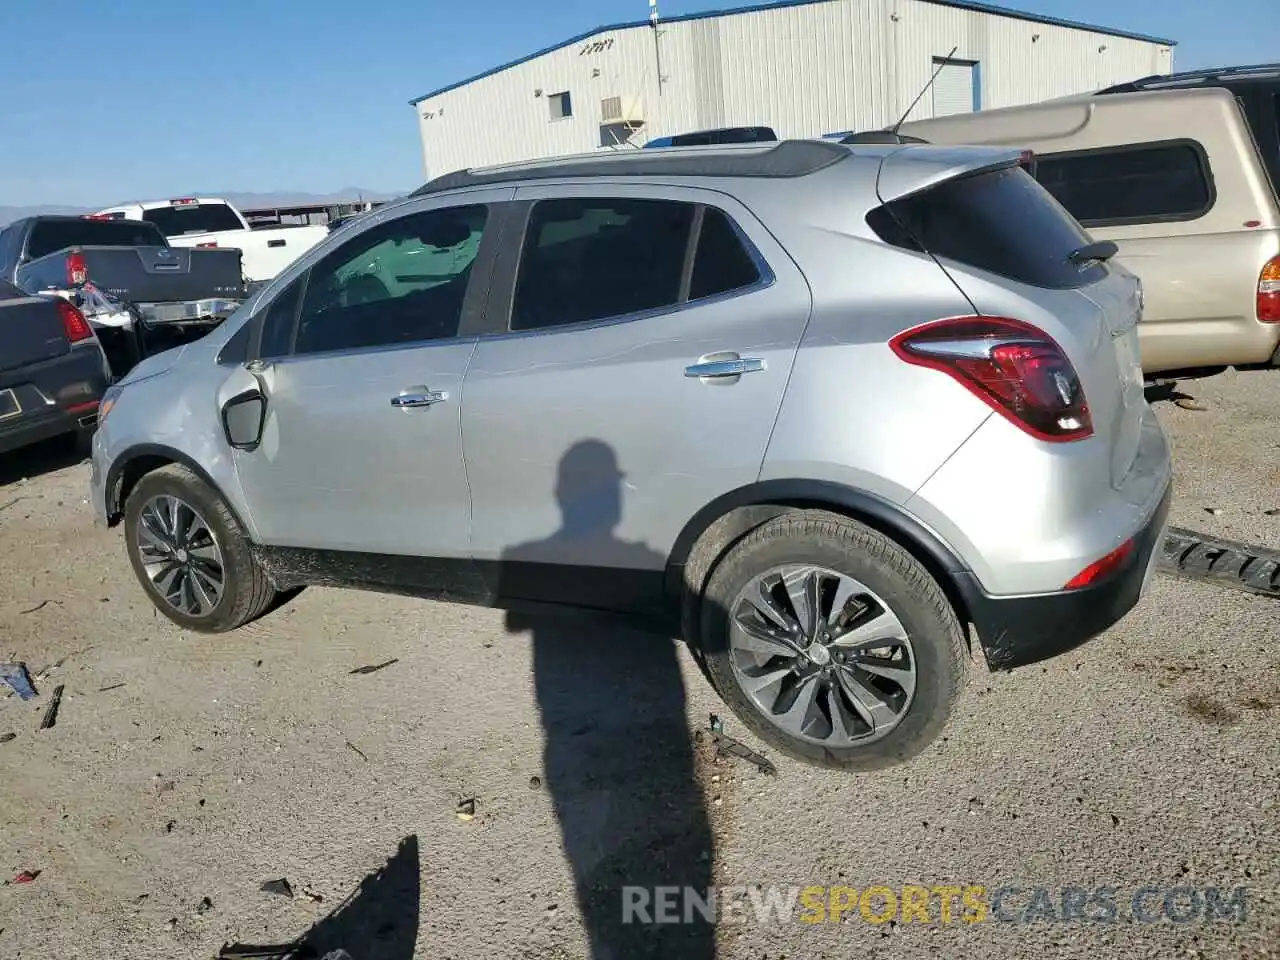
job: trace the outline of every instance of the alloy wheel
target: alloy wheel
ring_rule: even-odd
[[[175,496],[166,494],[152,497],[142,506],[135,535],[142,567],[154,590],[173,608],[185,616],[196,618],[206,616],[215,609],[224,591],[225,571],[222,553],[215,536],[204,518],[194,507]]]
[[[909,636],[899,618],[875,592],[855,578],[815,565],[787,565],[769,570],[751,579],[735,598],[730,615],[730,647],[734,672],[742,690],[764,716],[791,736],[832,747],[844,747],[879,740],[898,726],[911,706],[917,682],[917,663]]]

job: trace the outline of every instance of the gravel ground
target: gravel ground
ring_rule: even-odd
[[[1280,746],[1280,603],[1159,576],[1140,608],[1104,637],[1056,661],[998,676],[977,669],[949,735],[915,763],[872,776],[820,772],[777,757],[776,778],[739,759],[718,759],[695,733],[720,706],[681,647],[598,623],[517,620],[499,612],[317,588],[239,633],[212,638],[183,633],[156,615],[131,577],[119,532],[94,529],[83,499],[88,470],[56,444],[0,464],[0,658],[26,660],[42,693],[30,704],[0,693],[0,778],[0,872],[41,871],[33,882],[0,886],[0,958],[212,958],[224,942],[275,943],[302,936],[321,953],[342,946],[356,959],[559,957],[612,956],[760,958],[981,956],[1280,957]],[[1280,456],[1280,372],[1230,374],[1180,385],[1208,409],[1157,405],[1178,457],[1173,523],[1280,548]],[[618,885],[708,884],[764,885],[784,897],[790,887],[951,886],[1020,887],[999,913],[1029,922],[944,923],[935,897],[928,922],[869,923],[855,907],[838,923],[777,923],[757,923],[748,899],[713,931],[702,925],[621,926]],[[1117,922],[1061,922],[1063,887],[1116,887]],[[1190,889],[1171,895],[1175,923],[1161,909],[1168,888],[1247,888],[1243,922],[1205,920]],[[66,686],[56,727],[36,731],[54,686]],[[1126,922],[1135,890],[1159,888],[1144,898],[1152,922]],[[262,892],[263,882],[287,877],[293,898]],[[578,907],[575,874],[594,892]],[[758,748],[730,716],[726,730]]]

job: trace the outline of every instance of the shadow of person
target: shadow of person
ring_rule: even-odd
[[[623,626],[600,615],[511,613],[505,619],[509,632],[532,631],[534,684],[544,737],[544,782],[551,795],[593,959],[600,960],[647,957],[675,960],[715,958],[715,923],[696,908],[686,913],[681,896],[669,910],[680,922],[656,923],[655,887],[679,887],[706,899],[712,879],[713,837],[695,770],[695,757],[685,710],[685,693],[673,639]],[[600,440],[576,443],[560,460],[556,494],[562,518],[561,527],[547,539],[512,547],[502,558],[502,577],[515,576],[529,564],[586,563],[640,571],[661,571],[665,559],[643,544],[621,541],[614,533],[622,518],[622,476],[612,449]],[[538,576],[582,577],[571,565],[559,570],[542,566]],[[500,581],[499,593],[520,596]],[[627,902],[645,909],[627,912]]]
[[[224,945],[218,956],[227,960],[372,960],[413,960],[419,932],[421,889],[419,844],[417,835],[410,835],[401,840],[395,853],[383,867],[368,875],[331,913],[294,940],[281,944],[262,945],[241,943]]]

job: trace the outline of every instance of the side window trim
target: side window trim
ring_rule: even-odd
[[[1208,214],[1216,206],[1217,196],[1216,185],[1207,152],[1200,142],[1191,138],[1174,138],[1169,139],[1047,153],[1036,153],[1037,167],[1044,162],[1063,161],[1084,157],[1106,157],[1144,150],[1172,149],[1182,147],[1192,149],[1197,159],[1197,166],[1207,190],[1207,202],[1197,210],[1178,213],[1132,217],[1094,218],[1078,220],[1086,228],[1187,222],[1199,219]]]
[[[695,206],[695,212],[685,253],[679,301],[672,305],[576,323],[521,330],[512,330],[515,291],[533,209],[540,201],[556,199],[597,199],[601,200],[643,198],[640,194],[611,191],[605,186],[600,191],[587,194],[548,194],[534,198],[517,198],[508,204],[511,209],[504,233],[489,304],[489,320],[479,334],[486,339],[552,335],[628,323],[697,308],[735,298],[754,294],[775,285],[776,275],[763,253],[746,232],[736,216],[724,207],[691,197],[665,198]],[[749,285],[695,300],[688,299],[703,219],[708,208],[714,208],[724,216],[757,269],[757,280]]]

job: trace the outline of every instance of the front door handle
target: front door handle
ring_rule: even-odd
[[[734,353],[706,355],[696,363],[685,367],[684,374],[690,378],[713,379],[736,378],[746,373],[764,371],[765,362],[759,358],[744,358]]]
[[[448,399],[447,393],[440,391],[433,391],[424,386],[417,386],[404,389],[396,396],[392,397],[390,401],[392,406],[400,408],[408,408],[427,407],[444,401]]]

